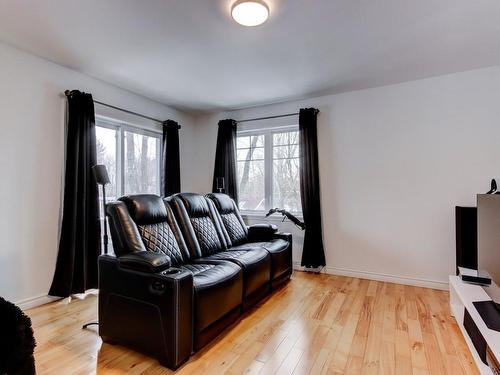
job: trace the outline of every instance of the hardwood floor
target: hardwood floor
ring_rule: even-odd
[[[479,374],[456,323],[449,311],[448,292],[345,277],[295,272],[290,283],[252,310],[211,344],[195,355],[176,374],[381,374]],[[60,301],[27,311],[32,319],[38,344],[35,354],[38,374],[170,374],[174,372],[160,366],[155,360],[122,347],[102,344],[95,327],[82,331],[81,324],[97,319],[97,296],[89,296],[84,300]]]

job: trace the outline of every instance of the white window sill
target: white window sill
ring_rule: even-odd
[[[245,218],[260,219],[258,218],[265,220],[272,219],[272,217],[271,216],[266,218],[265,216],[266,212],[258,212],[244,211],[240,211],[241,216]]]
[[[259,212],[243,211],[239,213],[241,214],[241,215],[245,220],[246,218],[253,219],[260,219],[264,221],[282,222],[284,218],[281,214],[277,213],[274,214],[268,217],[265,217],[266,212]],[[299,220],[303,221],[303,218],[301,214],[294,214]],[[285,220],[289,220],[286,217]]]

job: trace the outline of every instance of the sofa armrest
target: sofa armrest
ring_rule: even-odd
[[[122,268],[126,268],[138,271],[146,272],[151,273],[157,273],[165,270],[171,267],[171,262],[170,258],[166,255],[162,253],[157,253],[149,251],[143,251],[139,252],[131,253],[118,257],[118,265]]]
[[[278,230],[278,226],[271,224],[257,224],[247,227],[248,231],[248,238],[249,242],[254,242],[267,241],[273,238],[273,236]]]
[[[283,232],[277,232],[273,234],[272,238],[275,239],[282,239],[292,244],[292,235],[291,233]]]
[[[134,259],[125,261],[110,255],[100,255],[99,260],[99,333],[104,342],[112,342],[126,345],[158,358],[161,364],[175,370],[190,357],[193,346],[193,274],[180,268],[170,267],[158,272],[152,272],[147,267],[143,269],[129,268],[131,264],[145,266]]]

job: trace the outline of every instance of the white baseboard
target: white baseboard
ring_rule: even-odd
[[[372,280],[408,285],[416,286],[434,289],[445,290],[449,290],[449,285],[447,281],[440,281],[392,275],[376,273],[374,272],[355,270],[326,266],[321,269],[320,273],[324,273],[334,275],[353,277]],[[299,262],[294,262],[294,269],[304,271],[306,267],[302,267]]]
[[[45,295],[39,295],[41,296],[33,297],[29,298],[15,302],[15,304],[21,308],[22,310],[26,310],[55,301],[61,299],[60,297],[57,297]]]

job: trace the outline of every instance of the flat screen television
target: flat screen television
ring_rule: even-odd
[[[492,299],[495,303],[498,310],[500,311],[500,217],[500,194],[477,194],[477,220],[478,256],[478,272],[486,271],[490,276],[492,281],[491,286],[484,286],[484,290]]]

